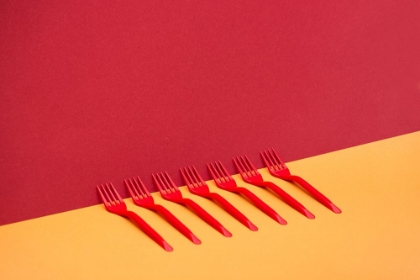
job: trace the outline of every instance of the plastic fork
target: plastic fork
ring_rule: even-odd
[[[113,183],[107,183],[96,187],[99,193],[107,211],[127,218],[134,222],[142,231],[163,248],[167,251],[173,251],[173,249],[160,235],[141,218],[135,213],[131,211],[128,211],[126,205],[112,184]]]
[[[125,184],[128,189],[133,201],[136,205],[156,212],[169,222],[173,226],[186,237],[190,240],[195,244],[201,244],[201,241],[180,221],[174,216],[171,212],[161,205],[155,203],[153,198],[148,190],[143,183],[139,177],[131,179],[124,180]]]
[[[198,172],[194,166],[189,166],[180,169],[183,178],[190,192],[196,195],[212,200],[218,204],[226,211],[236,219],[248,228],[253,231],[257,231],[258,229],[249,219],[230,203],[224,198],[220,195],[216,193],[210,192],[209,188]]]
[[[223,235],[227,237],[231,237],[232,235],[225,227],[200,206],[192,200],[187,198],[183,198],[181,193],[178,188],[175,184],[170,177],[167,172],[161,173],[152,174],[153,179],[159,190],[159,191],[164,199],[187,207],[207,223]]]
[[[238,187],[235,181],[220,161],[207,164],[208,169],[216,184],[221,189],[241,195],[246,198],[264,213],[277,222],[285,226],[287,223],[280,215],[263,201],[253,193],[247,189],[243,187]]]
[[[287,193],[279,187],[273,183],[268,181],[264,181],[261,175],[252,163],[247,156],[242,156],[233,158],[233,160],[244,181],[245,181],[256,186],[263,187],[270,190],[275,193],[285,202],[299,212],[305,216],[310,219],[314,219],[316,217],[300,203]]]
[[[303,188],[307,192],[311,195],[319,202],[329,209],[335,213],[339,213],[343,212],[326,197],[301,177],[292,174],[288,168],[280,158],[276,151],[272,148],[271,150],[267,150],[260,153],[262,157],[265,164],[272,175],[279,178],[283,180],[294,182]]]

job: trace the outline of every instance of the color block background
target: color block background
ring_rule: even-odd
[[[178,167],[193,164],[208,178],[205,163],[219,158],[233,171],[231,156],[247,154],[261,167],[258,151],[274,146],[286,161],[298,159],[419,130],[420,78],[420,1],[353,1],[349,2],[287,1],[213,1],[207,2],[127,1],[123,3],[111,1],[2,1],[0,5],[0,172],[2,179],[0,186],[0,225],[95,204],[99,202],[94,185],[112,180],[122,194],[126,194],[122,184],[122,178],[140,175],[152,190],[150,173],[165,170],[181,185]]]
[[[180,189],[184,195],[195,200],[214,216],[234,234],[231,238],[224,237],[187,209],[179,205],[163,200],[159,194],[154,194],[155,201],[168,208],[202,240],[202,245],[195,245],[178,232],[156,213],[134,205],[131,199],[126,199],[127,207],[139,214],[165,238],[175,249],[169,254],[152,241],[132,223],[125,219],[106,212],[103,204],[0,227],[0,276],[1,280],[18,279],[206,279],[212,280],[216,278],[248,280],[261,279],[357,279],[418,280],[420,276],[418,261],[420,257],[420,219],[418,213],[418,204],[420,175],[417,162],[420,155],[420,132],[418,132],[288,163],[292,171],[302,175],[344,210],[338,216],[320,204],[296,186],[270,176],[265,168],[261,169],[263,177],[273,181],[311,210],[317,217],[313,220],[307,219],[268,191],[244,183],[238,175],[234,176],[238,183],[254,192],[283,216],[289,223],[285,227],[276,223],[241,197],[216,188],[212,181],[207,182],[212,191],[220,193],[260,228],[255,232],[249,230],[211,201],[193,195],[184,187]]]

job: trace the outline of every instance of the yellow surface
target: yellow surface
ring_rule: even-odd
[[[229,279],[420,279],[420,132],[410,134],[289,163],[292,172],[303,176],[343,210],[342,214],[334,214],[301,191],[295,186],[269,176],[265,169],[261,170],[264,177],[277,183],[315,214],[316,220],[307,219],[286,205],[274,195],[262,189],[245,184],[236,176],[237,182],[252,190],[276,210],[290,223],[286,227],[277,224],[240,197],[218,189],[209,181],[211,189],[221,194],[241,210],[259,227],[259,231],[251,232],[211,202],[188,193],[182,189],[185,195],[194,199],[224,224],[233,234],[233,238],[225,238],[183,207],[163,200],[156,193],[155,200],[168,208],[194,232],[204,243],[200,245],[194,245],[153,212],[135,206],[127,199],[128,207],[136,212],[152,225],[174,248],[174,252],[168,253],[159,247],[127,220],[106,212],[102,204],[95,206],[0,227],[0,279]]]

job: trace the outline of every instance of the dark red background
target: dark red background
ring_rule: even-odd
[[[0,1],[0,154],[0,225],[99,203],[95,188],[95,184],[112,181],[123,195],[127,195],[122,183],[123,178],[140,175],[151,189],[150,173],[167,170],[180,185],[179,166],[194,164],[208,178],[205,163],[219,158],[234,172],[231,159],[235,155],[248,154],[258,166],[262,166],[258,151],[274,146],[286,161],[297,159],[420,130],[420,1],[287,1],[146,1],[100,1]]]

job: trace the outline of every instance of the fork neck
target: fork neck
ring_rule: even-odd
[[[135,212],[127,210],[123,210],[125,211],[120,211],[119,210],[118,215],[131,219],[135,216],[137,216],[137,214]]]
[[[277,186],[273,183],[268,181],[261,180],[263,181],[255,182],[253,182],[251,183],[259,187],[263,187],[270,188],[274,186],[275,187]]]

